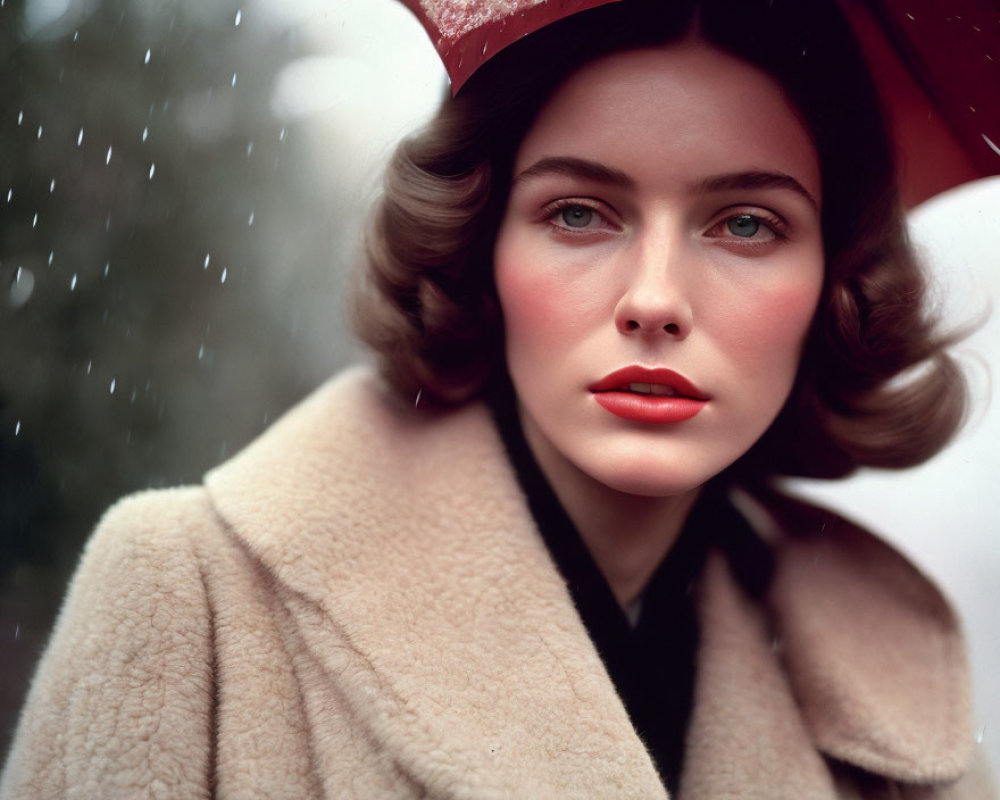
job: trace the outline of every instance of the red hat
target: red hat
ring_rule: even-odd
[[[909,207],[960,183],[1000,173],[1000,14],[992,0],[837,0],[857,32],[890,115],[901,153],[903,199]],[[432,39],[450,77],[453,95],[493,55],[522,37],[565,17],[618,0],[402,0],[418,17]]]

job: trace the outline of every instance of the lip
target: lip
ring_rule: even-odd
[[[710,398],[683,375],[666,368],[650,368],[639,366],[630,366],[615,371],[588,387],[595,397],[596,402],[612,414],[631,421],[662,424],[682,422],[698,415]],[[670,387],[677,394],[671,396],[638,394],[623,389],[631,383],[657,384]]]
[[[703,401],[708,401],[709,397],[684,376],[672,370],[665,368],[650,368],[639,366],[628,366],[613,372],[588,387],[591,392],[598,393],[615,391],[630,383],[645,383],[667,385],[684,398]]]

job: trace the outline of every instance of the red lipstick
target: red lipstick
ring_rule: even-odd
[[[589,387],[597,402],[609,412],[627,420],[649,423],[676,423],[690,419],[700,412],[709,398],[685,377],[669,369],[629,366],[611,373]]]

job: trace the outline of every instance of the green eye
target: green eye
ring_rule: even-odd
[[[751,215],[739,215],[729,219],[726,223],[728,231],[737,237],[750,238],[754,236],[758,233],[761,224],[759,219]]]
[[[560,215],[561,219],[568,227],[581,228],[586,227],[593,221],[594,211],[586,206],[578,205],[572,205],[566,207],[561,210]]]

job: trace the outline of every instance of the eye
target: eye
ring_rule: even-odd
[[[712,223],[703,235],[709,238],[716,239],[742,246],[767,244],[785,239],[787,226],[784,220],[772,212],[761,209],[739,210],[735,213],[722,212],[726,215]]]
[[[615,213],[596,200],[585,202],[577,198],[566,198],[551,203],[542,210],[542,217],[557,233],[576,234],[586,234],[618,231],[621,227],[613,221]]]

